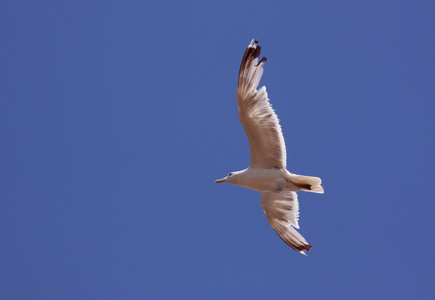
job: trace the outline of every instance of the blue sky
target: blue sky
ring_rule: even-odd
[[[430,1],[183,1],[5,1],[0,4],[0,92],[0,266],[0,299],[403,299],[431,299],[435,297],[434,183],[435,39],[434,3]],[[227,184],[215,185],[214,180],[249,165],[249,145],[237,115],[236,89],[238,68],[244,52],[252,37],[259,40],[267,60],[262,82],[280,119],[287,144],[288,169],[295,173],[322,177],[325,195],[299,192],[301,233],[314,248],[306,258],[285,245],[270,227],[259,205],[260,193]]]

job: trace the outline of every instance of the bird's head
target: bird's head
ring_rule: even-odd
[[[223,182],[235,184],[237,180],[237,176],[240,171],[236,172],[232,172],[230,173],[225,177],[221,179],[216,180],[215,183],[219,183]]]

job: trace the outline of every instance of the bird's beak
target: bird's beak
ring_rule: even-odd
[[[225,178],[221,179],[219,179],[214,182],[216,183],[220,183],[225,181]]]

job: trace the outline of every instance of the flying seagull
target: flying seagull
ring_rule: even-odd
[[[299,229],[298,221],[299,217],[299,206],[296,191],[305,191],[320,193],[324,192],[320,178],[316,177],[303,176],[290,173],[286,168],[286,148],[280,124],[278,119],[269,101],[265,86],[257,89],[263,73],[263,66],[267,59],[263,57],[258,61],[261,48],[256,40],[252,40],[246,50],[242,60],[239,72],[237,92],[238,110],[240,119],[248,138],[251,155],[250,165],[247,169],[230,173],[225,178],[216,180],[216,183],[225,182],[262,192],[260,203],[269,223],[285,243],[300,253],[305,254],[304,250],[309,251],[312,247],[295,229]]]

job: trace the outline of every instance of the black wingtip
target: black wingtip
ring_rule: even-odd
[[[254,52],[253,53],[254,58],[258,58],[260,55],[261,50],[261,46],[257,45],[257,47],[256,47]]]
[[[247,74],[243,75],[243,70],[244,70],[249,67],[251,62],[256,59],[259,58],[261,51],[261,46],[257,44],[260,42],[257,40],[252,40],[245,52],[240,66],[239,73],[239,84],[240,82],[240,76],[247,76]],[[267,60],[267,58],[263,57],[259,62],[258,64],[254,65],[256,67]]]
[[[267,58],[265,57],[263,57],[256,66],[257,67],[262,63],[266,62],[267,60]]]

